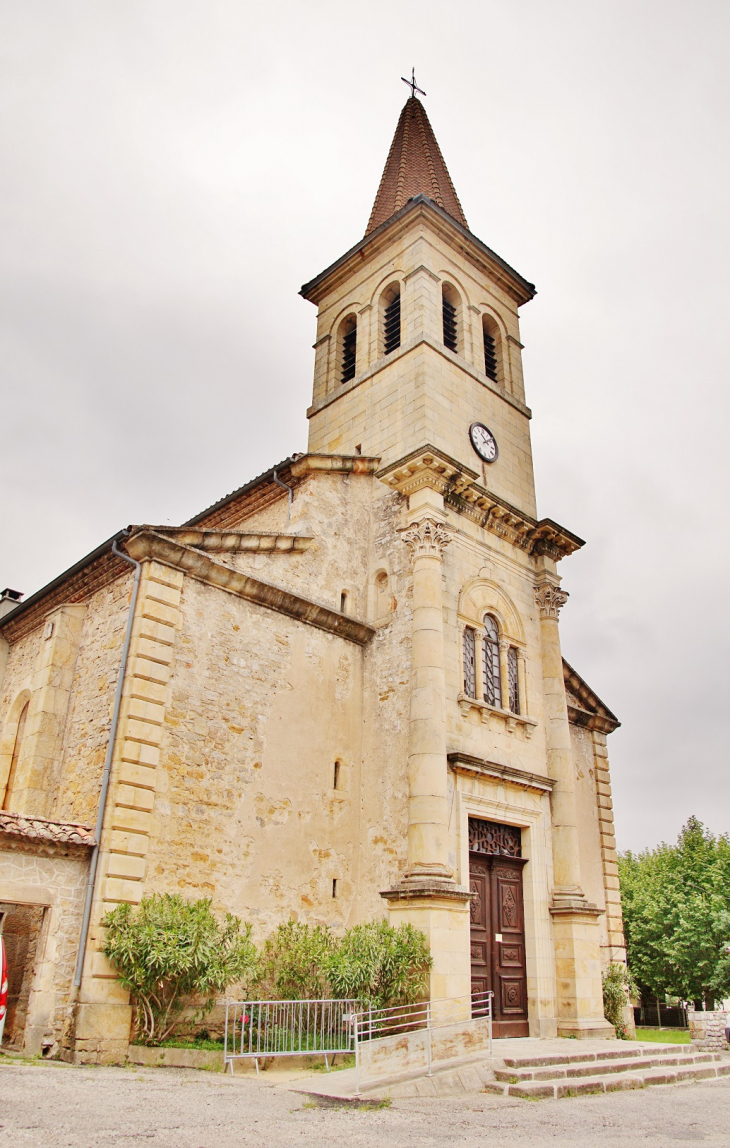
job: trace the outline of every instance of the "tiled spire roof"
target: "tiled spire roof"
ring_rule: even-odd
[[[366,236],[391,217],[413,197],[422,194],[433,200],[464,227],[468,226],[425,109],[417,97],[411,96],[403,107],[386,163],[366,232]]]

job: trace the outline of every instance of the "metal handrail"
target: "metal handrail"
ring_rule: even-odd
[[[277,1056],[324,1055],[326,1067],[329,1071],[329,1057],[339,1053],[351,1052],[353,1044],[353,1019],[356,1008],[362,1003],[356,1000],[320,999],[316,1000],[285,1000],[233,1001],[226,1002],[224,1037],[224,1064],[233,1071],[233,1061],[237,1059],[254,1059],[257,1075],[259,1071],[259,1060]]]

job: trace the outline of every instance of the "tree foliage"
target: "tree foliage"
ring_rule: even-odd
[[[726,835],[716,837],[692,816],[683,828],[675,846],[662,845],[635,855],[630,852],[618,856],[629,967],[638,984],[653,995],[661,997],[667,994],[687,1000],[705,999],[711,1008],[713,999],[730,996],[730,954],[726,950],[730,941],[730,838]]]
[[[205,1015],[213,1006],[216,997],[230,984],[252,980],[257,969],[257,953],[250,936],[251,927],[229,913],[220,924],[212,912],[210,899],[187,901],[177,894],[161,894],[143,898],[137,909],[128,904],[119,904],[102,922],[107,931],[103,951],[118,972],[121,982],[130,993],[136,1007],[137,1026],[147,1043],[164,1041],[173,1033],[190,1007],[196,1007],[195,1020]]]

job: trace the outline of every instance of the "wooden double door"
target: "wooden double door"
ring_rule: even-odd
[[[471,902],[471,971],[472,993],[479,993],[491,990],[493,994],[493,1033],[495,1037],[521,1037],[529,1035],[527,997],[522,869],[526,859],[469,852],[470,891],[475,895]]]

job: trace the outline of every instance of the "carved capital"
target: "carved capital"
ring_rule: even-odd
[[[535,598],[542,618],[558,618],[560,610],[568,600],[569,594],[551,583],[547,582],[535,587]]]
[[[410,548],[412,560],[422,557],[435,557],[442,560],[444,548],[450,543],[452,536],[452,531],[441,523],[429,518],[424,518],[402,532],[401,537]]]

